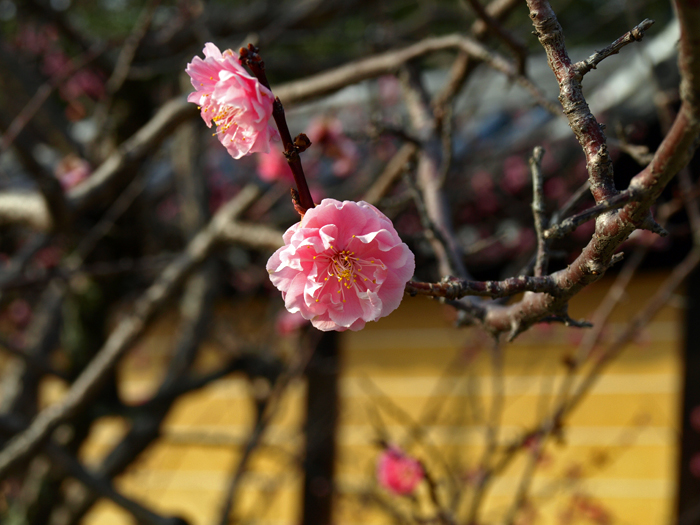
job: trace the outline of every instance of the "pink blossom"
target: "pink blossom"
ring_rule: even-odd
[[[79,184],[90,176],[92,172],[90,165],[87,161],[74,155],[69,154],[59,162],[54,171],[55,175],[58,179],[64,191],[68,191]]]
[[[248,74],[231,50],[221,52],[213,43],[207,43],[203,50],[205,58],[195,57],[186,69],[196,90],[188,96],[188,101],[199,104],[202,118],[210,128],[212,120],[217,127],[216,134],[231,156],[236,159],[253,152],[269,152],[269,141],[278,139],[278,134],[269,123],[272,112],[273,96],[269,89],[261,85],[257,79]]]
[[[281,310],[275,321],[275,329],[278,334],[282,336],[287,336],[297,334],[301,328],[309,322],[308,320],[302,317],[300,313],[292,313],[286,310]]]
[[[416,488],[425,475],[422,465],[418,460],[407,455],[403,451],[396,447],[389,447],[382,452],[378,459],[377,466],[377,477],[381,486],[396,494],[403,495],[412,493]]]
[[[274,253],[267,263],[267,269],[273,284],[281,291],[287,310],[293,313],[299,312],[319,330],[328,331],[361,330],[367,321],[375,321],[387,315],[398,307],[403,297],[405,284],[412,275],[415,267],[414,255],[399,237],[390,220],[373,206],[365,202],[339,201],[325,198],[321,204],[308,210],[301,221],[288,229],[283,236],[285,245]]]
[[[314,119],[309,125],[307,134],[313,144],[321,147],[324,155],[334,160],[332,167],[333,174],[338,177],[344,177],[350,175],[355,169],[359,158],[359,154],[357,148],[352,140],[344,134],[341,122],[336,118],[331,118],[325,117]]]
[[[286,159],[282,151],[278,148],[272,148],[272,151],[268,153],[259,153],[257,156],[257,173],[263,181],[272,182],[279,180],[293,181],[293,175]]]

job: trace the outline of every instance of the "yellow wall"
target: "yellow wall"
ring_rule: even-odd
[[[445,463],[468,493],[484,443],[485,415],[492,400],[488,341],[473,330],[451,330],[448,311],[433,301],[407,297],[398,312],[362,331],[342,335],[341,415],[339,433],[337,524],[392,522],[362,497],[375,490],[374,471],[377,438],[383,435],[425,461],[439,483],[440,497],[445,497]],[[557,523],[573,501],[579,502],[579,513],[572,523],[594,523],[598,511],[606,513],[614,524],[661,524],[670,522],[674,489],[680,371],[679,350],[681,309],[679,300],[664,309],[617,361],[612,364],[568,422],[561,443],[549,443],[531,492],[539,523]],[[165,437],[119,480],[119,489],[163,514],[181,514],[196,524],[211,524],[217,519],[222,492],[248,433],[254,413],[245,381],[227,378],[180,401],[167,420]],[[291,386],[265,439],[266,446],[255,453],[236,512],[241,523],[294,524],[298,519],[301,478],[296,464],[300,450],[304,385],[298,381]],[[531,426],[544,412],[564,374],[563,355],[573,350],[578,330],[557,326],[550,329],[535,328],[505,347],[504,387],[505,399],[499,438],[504,442]],[[494,483],[485,504],[484,523],[498,523],[513,497],[526,462],[522,456]],[[613,320],[608,337],[616,332],[662,281],[659,275],[639,277]],[[134,399],[147,396],[155,381],[149,377],[149,366],[138,366],[133,359],[126,364],[127,392]],[[95,461],[124,431],[119,421],[104,421],[84,456]],[[583,292],[571,306],[572,318],[582,318],[597,304],[612,280],[606,280]],[[118,525],[131,523],[125,513],[111,503],[102,502],[90,513],[87,524]],[[141,346],[149,350],[165,343],[156,341],[171,332],[165,320]],[[413,505],[379,490],[380,499],[406,513]],[[418,490],[416,509],[426,515],[431,513],[426,486]],[[426,433],[417,441],[410,437],[412,422],[422,422]],[[580,509],[587,506],[589,514],[585,518]]]

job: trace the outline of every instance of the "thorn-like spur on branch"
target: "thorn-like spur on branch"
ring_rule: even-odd
[[[308,148],[312,144],[306,135],[297,135],[298,144],[293,140],[287,123],[283,106],[279,98],[275,96],[272,114],[280,134],[284,148],[284,154],[293,174],[298,192],[298,203],[299,207],[295,206],[301,214],[311,208],[315,207],[304,173],[301,159],[299,154]],[[259,54],[258,48],[251,44],[239,49],[240,62],[248,67],[261,84],[272,91],[266,75],[264,62]]]
[[[500,281],[473,281],[448,278],[439,283],[432,283],[413,281],[407,282],[405,290],[410,296],[421,295],[444,298],[449,301],[468,296],[478,296],[494,298],[509,297],[526,291],[542,293],[547,293],[554,296],[558,295],[560,291],[555,282],[550,276],[535,277],[531,276],[519,276]]]
[[[654,20],[646,19],[615,41],[609,46],[600,51],[597,51],[587,59],[576,63],[574,67],[579,77],[580,81],[585,74],[596,67],[601,61],[610,56],[618,53],[622,48],[631,43],[637,41],[641,41],[646,31],[654,24]]]
[[[557,224],[553,225],[544,231],[544,239],[558,239],[572,232],[581,225],[607,212],[620,208],[626,204],[637,199],[638,195],[634,192],[630,190],[626,190],[580,213],[570,217]]]

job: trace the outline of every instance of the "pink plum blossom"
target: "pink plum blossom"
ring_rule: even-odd
[[[283,153],[279,148],[272,148],[272,151],[268,153],[259,153],[257,156],[257,172],[261,179],[266,182],[273,182],[279,180],[293,181],[293,174]]]
[[[335,176],[340,177],[345,177],[349,175],[354,171],[359,159],[359,154],[357,148],[352,140],[344,134],[341,122],[336,118],[321,117],[313,120],[309,125],[307,134],[313,144],[321,146],[324,155],[333,159],[332,171]]]
[[[306,212],[302,220],[288,229],[283,238],[285,245],[274,253],[267,263],[267,269],[273,284],[281,291],[287,310],[293,313],[299,312],[319,330],[328,331],[361,330],[367,321],[375,321],[387,315],[398,307],[403,297],[405,285],[412,275],[415,267],[414,255],[399,237],[390,220],[373,206],[365,202],[339,201],[328,198]]]
[[[303,326],[309,323],[308,319],[303,318],[300,313],[292,313],[286,310],[281,310],[275,321],[275,329],[278,334],[282,336],[290,336],[298,333]]]
[[[269,152],[270,140],[278,140],[278,132],[270,125],[273,103],[272,92],[246,71],[231,50],[221,52],[213,43],[207,43],[204,48],[204,60],[197,56],[188,65],[186,70],[196,91],[188,95],[188,101],[198,104],[203,119],[210,128],[212,120],[217,127],[216,134],[231,156],[236,159],[253,152]]]
[[[377,461],[377,477],[381,486],[394,493],[400,495],[404,495],[412,493],[416,488],[425,475],[422,465],[418,460],[407,455],[397,447],[389,447],[382,452]]]
[[[74,155],[69,154],[59,162],[54,171],[55,176],[57,177],[64,191],[68,191],[90,177],[92,171],[89,163],[85,160]]]

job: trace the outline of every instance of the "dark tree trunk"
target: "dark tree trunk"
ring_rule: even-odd
[[[700,435],[698,423],[691,424],[691,415],[694,409],[700,406],[700,270],[696,269],[689,278],[687,284],[687,303],[685,324],[684,377],[682,407],[681,437],[678,472],[678,489],[677,512],[679,525],[694,525],[700,522],[700,478],[695,468],[691,469],[691,464],[695,455],[700,455]]]
[[[337,332],[328,332],[323,335],[307,368],[307,419],[305,429],[306,442],[305,459],[305,473],[302,525],[330,525],[332,516],[334,463],[335,459],[335,434],[338,411],[338,381],[339,363],[338,336]]]

